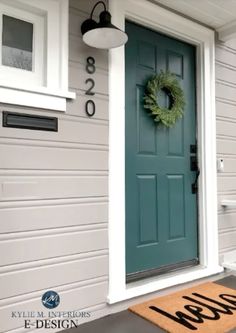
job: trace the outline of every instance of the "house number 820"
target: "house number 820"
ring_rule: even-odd
[[[88,99],[85,105],[85,110],[86,114],[90,117],[94,116],[94,115],[96,111],[96,106],[93,100],[90,99],[89,101]],[[94,74],[96,70],[95,63],[95,59],[92,57],[88,57],[87,59],[86,68],[86,72],[89,74]],[[86,79],[85,83],[89,86],[85,93],[86,95],[93,96],[95,95],[95,91],[94,93],[93,89],[95,86],[95,81],[91,78],[87,78],[89,79]]]

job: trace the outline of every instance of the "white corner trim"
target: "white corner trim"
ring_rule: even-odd
[[[205,276],[220,273],[224,269],[219,266],[218,251],[217,199],[216,141],[215,100],[215,37],[213,31],[145,0],[109,0],[109,6],[113,19],[113,23],[124,30],[125,24],[125,18],[145,26],[195,45],[197,50],[197,97],[199,162],[201,170],[199,181],[199,239],[200,265],[190,271],[184,271],[160,278],[156,276],[150,283],[146,280],[140,281],[138,286],[132,284],[126,285],[125,252],[125,58],[124,47],[114,49],[109,52],[109,145],[110,152],[109,157],[109,289],[108,302],[112,303],[133,297]]]
[[[219,40],[225,42],[236,37],[236,20],[235,20],[231,22],[226,24],[221,27],[217,29]]]
[[[75,99],[76,94],[72,92],[64,92],[48,91],[46,88],[45,90],[41,88],[36,91],[29,89],[20,90],[16,88],[8,87],[4,87],[0,86],[0,103],[11,104],[15,105],[26,106],[51,110],[60,111],[66,111],[66,100],[67,98],[71,99]]]

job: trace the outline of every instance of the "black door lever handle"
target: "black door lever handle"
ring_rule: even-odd
[[[196,175],[194,183],[192,185],[192,194],[196,194],[198,190],[198,180],[200,173],[200,169],[198,168],[196,172]]]

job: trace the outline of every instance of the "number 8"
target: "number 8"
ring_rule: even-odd
[[[94,74],[96,70],[95,63],[95,59],[93,57],[89,57],[87,58],[86,71],[90,74]]]

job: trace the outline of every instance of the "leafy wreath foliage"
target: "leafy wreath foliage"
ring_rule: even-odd
[[[185,104],[185,100],[184,93],[175,75],[169,72],[170,71],[165,72],[161,71],[160,74],[153,76],[147,83],[144,98],[144,108],[148,110],[156,123],[161,123],[167,127],[171,127],[175,124],[177,120],[183,116]],[[163,108],[158,105],[158,95],[157,95],[160,90],[164,91],[169,95],[170,99],[170,109],[163,107]]]

